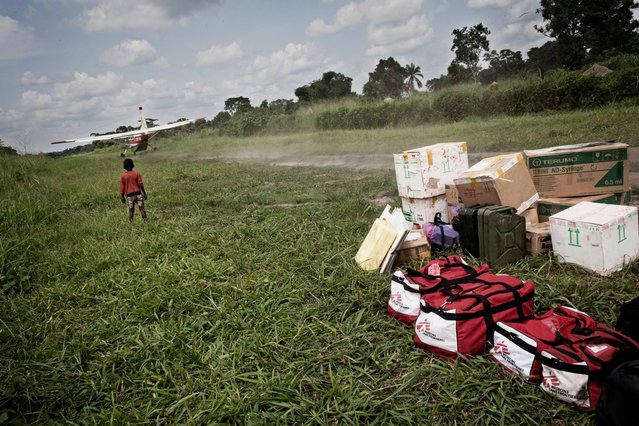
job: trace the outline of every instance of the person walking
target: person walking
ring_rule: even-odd
[[[141,216],[146,222],[147,218],[147,215],[144,202],[147,198],[147,194],[144,187],[142,177],[140,173],[136,171],[133,171],[134,165],[133,160],[128,158],[123,161],[123,166],[125,170],[120,177],[120,187],[121,201],[128,204],[129,212],[129,221],[133,222],[135,207],[136,203],[139,208]]]

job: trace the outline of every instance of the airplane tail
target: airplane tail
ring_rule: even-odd
[[[140,105],[139,109],[140,123],[141,123],[140,128],[140,130],[145,130],[147,129],[147,125],[146,120],[143,113],[143,109]]]

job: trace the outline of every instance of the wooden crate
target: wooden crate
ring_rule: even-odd
[[[545,253],[552,249],[552,244],[550,232],[550,226],[549,222],[541,222],[543,223],[531,224],[526,224],[526,247],[529,254],[534,255]]]

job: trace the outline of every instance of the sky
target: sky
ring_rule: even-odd
[[[421,67],[424,82],[444,74],[454,55],[452,51],[452,31],[482,23],[490,29],[490,49],[521,51],[524,57],[529,48],[542,45],[548,39],[533,29],[543,21],[537,12],[539,0],[137,0],[1,0],[0,8],[0,140],[22,152],[49,152],[71,147],[67,145],[50,145],[52,141],[90,136],[92,132],[114,131],[120,125],[137,126],[137,106],[143,106],[147,117],[156,118],[161,125],[182,118],[214,117],[223,109],[226,98],[241,96],[248,97],[254,106],[280,99],[297,100],[294,89],[320,79],[324,72],[335,71],[353,79],[352,90],[359,94],[380,59],[392,57],[402,65],[413,63]]]

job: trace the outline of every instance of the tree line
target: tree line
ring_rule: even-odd
[[[301,105],[348,98],[366,101],[406,98],[424,86],[430,93],[456,85],[472,83],[487,85],[500,80],[530,76],[537,76],[542,80],[550,70],[574,71],[594,62],[599,62],[624,54],[639,54],[639,23],[633,16],[633,10],[639,7],[633,0],[541,0],[537,12],[543,17],[543,23],[534,28],[550,40],[541,46],[530,49],[525,60],[521,52],[508,49],[495,50],[490,48],[488,37],[492,31],[482,23],[453,30],[451,51],[455,54],[445,73],[424,83],[421,68],[413,63],[402,65],[392,57],[380,59],[363,87],[361,96],[352,91],[352,78],[333,70],[325,72],[320,78],[295,89],[297,100],[281,99],[271,102],[263,101],[258,107],[253,107],[249,98],[241,96],[226,99],[224,109],[214,117],[211,124],[223,134],[242,136],[249,135],[275,121],[272,117],[292,114]]]

